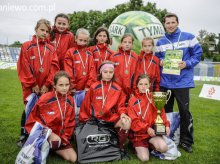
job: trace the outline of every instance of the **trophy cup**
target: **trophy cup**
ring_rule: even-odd
[[[160,115],[161,115],[161,112],[164,106],[168,101],[169,100],[171,95],[171,91],[169,90],[166,91],[168,92],[152,92],[152,94],[150,97],[151,92],[150,94],[149,89],[146,90],[146,95],[150,103],[152,103],[153,102],[157,110],[157,117],[155,121],[155,123],[153,127],[154,131],[155,129],[155,134],[158,135],[165,135],[166,133],[166,129],[163,121]],[[167,98],[168,96],[168,100]]]

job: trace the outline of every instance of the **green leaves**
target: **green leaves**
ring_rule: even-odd
[[[154,15],[161,21],[167,12],[166,8],[165,10],[157,9],[156,3],[154,3],[148,2],[144,7],[143,0],[130,0],[130,2],[117,5],[115,8],[109,9],[103,12],[101,11],[95,11],[91,10],[88,12],[83,11],[75,12],[71,14],[69,14],[70,18],[70,30],[74,33],[75,33],[77,29],[82,27],[88,29],[90,33],[90,37],[93,37],[93,35],[97,28],[104,25],[108,28],[109,26],[116,17],[124,12],[136,10],[149,12],[150,13]],[[90,45],[92,44],[91,42]]]

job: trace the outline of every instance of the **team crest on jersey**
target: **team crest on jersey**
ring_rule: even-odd
[[[35,56],[30,56],[31,61],[32,60],[36,58]]]
[[[97,96],[96,99],[98,100],[102,100],[102,96]]]
[[[50,111],[46,113],[49,115],[54,115],[56,113],[54,111]]]
[[[78,64],[80,63],[80,61],[76,61],[73,63]]]

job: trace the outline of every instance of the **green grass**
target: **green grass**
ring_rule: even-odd
[[[220,159],[219,155],[220,151],[220,126],[219,128],[220,120],[220,101],[213,100],[201,98],[198,97],[203,84],[203,82],[196,82],[196,88],[191,90],[190,94],[191,98],[190,108],[194,119],[194,133],[195,143],[193,146],[193,153],[191,154],[186,153],[181,149],[182,156],[174,161],[169,161],[159,160],[151,156],[149,163],[157,163],[155,164],[164,163],[200,163],[209,164],[220,163]],[[16,141],[18,140],[20,131],[20,120],[23,109],[22,99],[21,88],[20,84],[18,80],[16,71],[10,70],[0,70],[0,134],[0,164],[12,164],[15,160],[18,153],[20,149],[16,145]],[[64,161],[55,155],[50,155],[48,161],[49,164],[69,163]],[[135,163],[140,163],[132,153],[131,155],[132,160],[128,161],[111,162],[116,164]],[[213,84],[220,85],[220,83],[216,82],[208,83]]]

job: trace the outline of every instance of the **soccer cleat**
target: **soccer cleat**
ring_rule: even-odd
[[[122,151],[121,149],[121,159],[124,160],[130,160],[130,158],[127,151],[123,149]]]
[[[193,151],[191,146],[184,143],[180,143],[180,145],[186,152],[190,153],[194,152]]]

